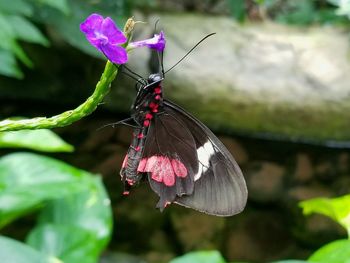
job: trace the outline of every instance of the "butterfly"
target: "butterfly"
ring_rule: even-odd
[[[212,215],[221,216],[230,216],[239,213],[244,209],[247,199],[247,187],[241,171],[234,158],[220,140],[203,123],[179,106],[163,97],[163,89],[164,71],[161,73],[151,74],[148,79],[138,84],[136,97],[132,106],[130,120],[137,124],[133,128],[133,139],[122,164],[120,175],[124,185],[124,195],[129,194],[131,188],[138,184],[143,177],[147,178],[151,189],[160,197],[156,207],[163,211],[165,207],[173,203]]]
[[[140,86],[135,100],[133,104],[131,116],[139,126],[134,128],[132,142],[124,159],[120,173],[125,189],[124,193],[128,194],[131,187],[135,185],[146,175],[152,190],[161,198],[156,206],[162,210],[171,203],[176,203],[209,214],[221,216],[230,216],[241,212],[245,206],[247,198],[247,188],[241,170],[228,150],[212,132],[206,126],[193,116],[177,105],[163,98],[162,93],[162,78],[160,74],[151,74],[147,81],[147,85]]]

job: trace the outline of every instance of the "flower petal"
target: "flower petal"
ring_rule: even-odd
[[[156,43],[151,45],[150,48],[151,48],[155,49],[159,51],[163,51],[165,47],[166,42],[164,33],[162,30],[159,35],[155,34],[154,38],[156,38]]]
[[[101,15],[97,14],[91,14],[84,22],[80,24],[80,29],[85,35],[87,39],[92,45],[98,49],[100,49],[100,42],[101,42],[99,38],[97,38],[96,32],[100,32],[102,23],[103,22],[103,18]]]
[[[138,47],[142,47],[146,46],[150,48],[155,49],[158,51],[163,51],[165,47],[166,42],[164,32],[162,31],[161,30],[160,34],[155,34],[153,38],[148,39],[140,41],[130,43],[129,46],[129,47],[133,48]]]
[[[105,18],[107,19],[104,19],[102,24],[101,29],[102,34],[106,36],[108,38],[108,42],[112,44],[121,44],[126,42],[127,40],[122,31],[116,26],[114,21],[109,17]]]
[[[125,48],[121,47],[117,45],[112,45],[109,44],[101,46],[101,50],[110,61],[116,64],[123,64],[127,62],[128,58]]]

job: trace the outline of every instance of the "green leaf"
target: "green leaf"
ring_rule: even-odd
[[[350,263],[350,240],[339,240],[332,242],[322,247],[318,250],[312,254],[308,260],[309,262],[322,263]]]
[[[191,263],[195,262],[208,263],[224,263],[226,262],[219,252],[217,251],[199,251],[195,252],[191,252],[184,255],[180,257],[178,257],[170,261],[169,263]]]
[[[22,78],[23,76],[21,72],[13,58],[13,54],[24,64],[29,68],[33,68],[33,63],[21,47],[17,42],[17,39],[40,44],[46,46],[50,45],[48,41],[42,33],[28,20],[20,15],[32,15],[32,7],[23,1],[17,0],[6,1],[0,0],[0,42],[0,47],[12,55],[6,55],[4,61],[0,60],[0,74],[13,77]]]
[[[275,261],[270,263],[307,263],[310,261],[296,260],[283,260],[281,261]]]
[[[331,218],[340,224],[347,229],[348,233],[350,233],[350,195],[346,195],[341,197],[332,199],[328,198],[317,198],[304,201],[299,203],[300,207],[302,207],[304,215],[308,215],[314,213],[318,213],[327,216]]]
[[[97,245],[98,241],[94,235],[89,231],[75,226],[54,224],[45,224],[34,229],[30,234],[26,242],[31,246],[44,253],[52,256],[56,256],[66,263],[77,263],[75,262],[96,263],[100,253],[99,247]]]
[[[26,54],[19,44],[14,40],[13,39],[13,43],[11,45],[11,50],[21,62],[27,66],[27,67],[32,68],[33,66],[33,64],[29,57]]]
[[[231,11],[232,16],[238,21],[242,22],[244,21],[246,12],[245,7],[245,0],[227,0]]]
[[[87,186],[86,182],[86,177],[90,174],[59,161],[46,157],[30,153],[14,153],[1,158],[0,161],[0,228],[24,213],[27,213],[41,206],[45,200],[60,198],[81,191],[86,190]]]
[[[110,206],[110,201],[105,190],[100,178],[98,177],[92,177],[88,189],[89,190],[72,195],[67,196],[62,199],[53,200],[43,211],[39,219],[40,224],[48,223],[63,224],[72,224],[83,228],[91,232],[102,242],[101,246],[105,245],[109,239],[112,226],[112,214]]]
[[[255,0],[256,3],[260,5],[263,5],[265,2],[265,0]]]
[[[70,10],[67,0],[36,0],[38,3],[47,5],[52,7],[60,11],[65,14],[69,14]]]
[[[147,263],[146,261],[136,256],[121,252],[107,252],[100,261],[102,263],[109,263],[107,262],[114,263]]]
[[[30,21],[23,17],[15,15],[9,15],[5,17],[8,23],[12,24],[12,29],[14,36],[18,39],[23,40],[29,42],[41,44],[45,46],[49,46],[49,42],[46,38]]]
[[[314,21],[314,17],[317,12],[315,9],[314,3],[313,1],[305,0],[301,0],[297,1],[288,1],[286,5],[287,5],[286,9],[289,11],[279,14],[276,18],[276,20],[280,22],[301,25],[305,25],[310,24]]]
[[[8,43],[12,42],[7,40],[10,38],[14,38],[14,34],[12,25],[7,21],[7,15],[4,14],[0,12],[0,29],[1,27],[0,35],[3,39],[1,40],[5,40],[5,44],[0,41],[0,47],[4,48],[5,49],[9,49],[10,47],[10,45]]]
[[[339,7],[338,8],[336,11],[336,14],[339,15],[344,15],[348,16],[349,19],[350,17],[350,5],[349,1],[334,0],[330,0],[327,2],[329,2]]]
[[[27,243],[45,253],[58,257],[67,263],[84,262],[96,262],[99,255],[108,243],[110,237],[112,226],[112,215],[110,206],[110,202],[99,177],[89,177],[88,182],[89,186],[87,190],[79,193],[67,196],[64,198],[55,200],[48,203],[42,211],[39,217],[39,226],[34,229],[29,236]]]
[[[19,216],[34,209],[41,208],[37,226],[32,230],[27,239],[30,245],[43,253],[52,257],[59,258],[66,263],[84,262],[89,263],[96,262],[100,254],[109,241],[112,227],[112,214],[109,200],[100,178],[56,160],[30,153],[16,153],[0,158],[0,226],[4,225]]]
[[[20,14],[28,16],[32,15],[33,11],[32,5],[28,4],[28,1],[22,0],[0,0],[0,11],[4,13],[13,14]]]
[[[327,0],[327,2],[336,6],[339,6],[341,1],[342,0]]]
[[[48,152],[70,152],[74,151],[74,147],[61,139],[61,138],[51,131],[46,129],[42,129],[40,130],[24,130],[9,132],[0,132],[0,148],[26,148],[39,151]]]
[[[3,75],[10,77],[21,78],[23,78],[23,75],[19,68],[18,68],[15,57],[14,57],[13,53],[9,52],[10,51],[0,49],[0,74]]]
[[[6,237],[0,236],[0,262],[13,263],[62,263],[61,261],[55,258],[50,257],[37,251],[29,246],[17,241],[11,239]]]
[[[32,63],[31,61],[16,41],[15,39],[16,35],[16,33],[13,28],[14,28],[14,25],[10,25],[12,24],[7,20],[9,16],[4,14],[0,13],[0,40],[1,38],[0,44],[0,48],[10,51],[15,54],[17,58],[21,60],[26,66],[31,67],[32,67]]]

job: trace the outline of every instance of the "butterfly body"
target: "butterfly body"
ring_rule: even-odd
[[[148,133],[149,127],[154,116],[158,111],[160,105],[162,105],[163,100],[162,96],[161,83],[162,78],[157,74],[149,76],[148,85],[141,86],[138,91],[136,98],[131,109],[131,116],[138,127],[134,128],[132,141],[123,163],[121,173],[120,173],[125,185],[125,194],[127,194],[130,187],[138,183],[142,177],[142,174],[138,171],[138,167],[141,160],[146,138]]]
[[[175,104],[163,99],[162,84],[163,79],[160,74],[151,74],[146,84],[139,87],[136,98],[131,109],[131,116],[137,125],[133,131],[133,138],[127,154],[124,160],[120,174],[125,187],[124,194],[128,194],[130,189],[135,185],[146,175],[153,191],[160,197],[157,207],[162,210],[172,202],[210,214],[221,216],[228,216],[239,213],[245,207],[247,196],[247,191],[244,179],[240,169],[232,156],[226,148],[208,128],[197,119]]]

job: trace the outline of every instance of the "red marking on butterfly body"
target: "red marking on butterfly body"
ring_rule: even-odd
[[[153,118],[153,115],[149,113],[147,113],[145,117],[145,118],[150,120],[151,119]]]
[[[156,94],[160,94],[161,93],[161,89],[162,88],[158,87],[154,89],[154,93]]]
[[[126,180],[130,186],[134,185],[135,183],[135,181],[131,179],[126,179]]]
[[[142,147],[138,146],[134,148],[136,152],[137,151],[140,151],[142,149],[140,148]]]
[[[128,156],[127,154],[124,158],[122,165],[122,168],[125,168],[127,164]]]
[[[140,172],[150,172],[152,179],[158,182],[163,183],[167,186],[173,186],[175,183],[175,176],[183,178],[187,177],[187,170],[184,164],[180,161],[176,159],[171,159],[165,156],[153,156],[141,159],[140,163],[139,163],[137,171]]]

